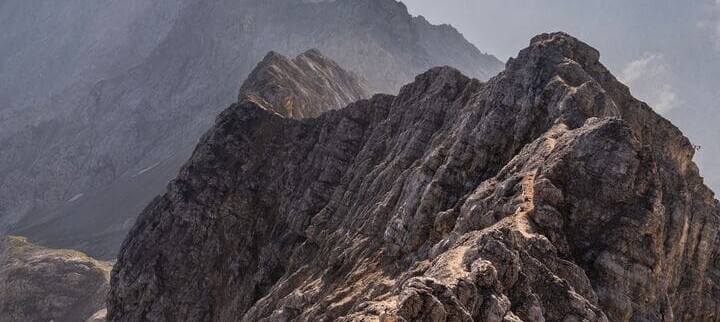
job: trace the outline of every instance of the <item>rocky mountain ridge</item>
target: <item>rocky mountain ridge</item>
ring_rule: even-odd
[[[22,237],[8,237],[0,254],[0,303],[1,321],[42,321],[75,322],[79,321],[96,322],[105,321],[105,301],[109,285],[110,263],[97,261],[79,252],[68,250],[52,250],[35,246]],[[241,88],[239,101],[256,104],[269,113],[285,118],[313,117],[369,96],[369,91],[363,81],[344,70],[336,63],[315,50],[311,50],[292,60],[273,52],[269,53],[263,61],[259,63]],[[98,245],[89,246],[101,248],[113,240],[105,240]],[[94,221],[103,219],[94,217],[87,220]],[[90,236],[80,236],[83,240],[88,240]],[[69,235],[73,232],[68,229],[64,233]]]
[[[84,200],[73,200],[55,218],[14,231],[19,235],[26,236],[43,245],[72,245],[102,259],[113,260],[135,217],[127,217],[134,213],[138,213],[155,197],[155,193],[148,193],[147,186],[159,186],[162,179],[164,184],[177,174],[176,170],[189,156],[192,151],[190,147],[186,147],[163,162],[159,162],[135,174],[128,179],[120,180],[110,188],[88,196],[79,196]],[[339,108],[371,95],[365,81],[346,71],[333,61],[316,50],[310,50],[300,55],[293,60],[274,52],[269,53],[256,67],[240,88],[239,101],[252,101],[267,110],[282,116],[292,118],[315,117],[326,111]]]
[[[53,1],[8,0],[0,3],[0,26],[5,32],[0,37],[0,154],[0,225],[11,224],[11,233],[21,234],[47,246],[79,249],[104,258],[114,258],[121,239],[145,204],[164,190],[220,110],[236,100],[237,87],[270,49],[291,56],[315,47],[366,80],[372,91],[394,91],[421,71],[433,66],[447,64],[460,68],[477,77],[488,78],[501,69],[501,61],[482,53],[450,26],[434,26],[423,19],[411,16],[403,4],[392,0],[348,0],[313,2],[293,0],[167,0],[88,4],[83,0]]]
[[[377,95],[312,119],[296,120],[278,116],[252,101],[238,102],[222,113],[164,195],[154,200],[139,218],[125,242],[112,275],[108,314],[109,321],[510,321],[716,321],[720,315],[720,210],[712,192],[704,185],[693,160],[694,148],[678,129],[638,100],[601,65],[597,50],[563,32],[537,36],[499,75],[484,83],[446,67],[430,69],[395,95]]]

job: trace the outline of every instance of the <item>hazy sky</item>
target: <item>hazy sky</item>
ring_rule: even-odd
[[[630,86],[634,95],[648,103],[679,126],[694,143],[702,146],[696,157],[706,179],[717,192],[720,187],[720,117],[717,113],[720,108],[720,0],[441,0],[404,0],[412,14],[424,16],[433,23],[448,23],[453,25],[481,50],[495,55],[503,60],[516,55],[519,50],[528,45],[530,38],[539,33],[550,31],[566,31],[587,42],[601,51],[602,61],[617,77]]]

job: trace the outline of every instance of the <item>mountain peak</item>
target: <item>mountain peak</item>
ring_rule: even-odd
[[[323,55],[321,51],[319,49],[313,48],[312,48],[299,55],[300,56],[317,57],[315,58],[326,60],[324,59],[329,59],[324,55]]]
[[[264,64],[263,63],[267,64],[274,63],[280,61],[284,61],[288,58],[279,53],[274,51],[269,51],[265,56],[261,62],[260,64]]]
[[[538,35],[532,38],[530,42],[530,48],[537,47],[543,47],[548,49],[552,52],[557,52],[567,58],[583,63],[591,63],[598,62],[600,57],[599,51],[580,40],[564,32],[555,32],[553,33],[546,33]]]
[[[583,70],[589,72],[600,72],[604,74],[609,74],[610,72],[600,64],[600,53],[596,49],[572,36],[563,32],[541,34],[533,37],[528,47],[520,51],[519,55],[515,58],[511,58],[507,64],[507,70],[528,69],[558,68],[563,69],[575,67],[577,71]]]
[[[467,85],[472,82],[479,85],[479,81],[471,79],[455,68],[448,66],[442,66],[433,68],[417,76],[413,82],[403,87],[397,97],[401,100],[409,101],[414,99],[417,100],[422,98],[440,94],[447,99],[451,99],[463,92]]]
[[[290,59],[276,52],[269,52],[248,77],[241,87],[238,100],[249,100],[284,117],[299,118],[316,117],[326,111],[343,107],[350,103],[369,96],[369,91],[364,81],[343,69],[336,63],[316,49],[311,49],[299,55],[294,59]]]
[[[529,47],[522,51],[518,57],[519,60],[526,59],[531,59],[541,57],[544,61],[555,62],[565,60],[569,60],[574,61],[584,67],[592,67],[599,63],[600,55],[599,51],[582,41],[564,32],[555,32],[553,33],[546,33],[538,35],[532,38]]]

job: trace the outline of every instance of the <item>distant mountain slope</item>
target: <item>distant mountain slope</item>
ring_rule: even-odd
[[[109,275],[112,264],[94,260],[79,252],[68,250],[55,250],[42,248],[29,243],[23,237],[3,237],[0,241],[0,322],[34,321],[41,322],[53,321],[58,322],[83,322],[105,307],[105,301],[109,287]]]
[[[720,316],[720,206],[704,183],[693,160],[695,149],[679,129],[641,102],[601,64],[599,51],[565,33],[539,34],[499,75],[483,83],[449,67],[432,68],[404,87],[397,96],[377,95],[312,119],[295,120],[281,117],[248,100],[234,105],[223,112],[164,195],[154,200],[143,212],[125,241],[112,274],[108,321],[168,320],[173,321],[380,321],[385,322],[614,321],[717,321]]]
[[[145,168],[127,177],[121,177],[108,187],[93,193],[73,197],[49,219],[41,218],[36,222],[31,222],[32,216],[21,222],[15,233],[26,236],[39,243],[53,247],[66,247],[82,250],[98,258],[114,259],[122,241],[137,215],[156,195],[153,189],[161,189],[176,175],[179,168],[189,157],[194,146],[188,146],[162,161]],[[344,70],[336,63],[315,50],[310,50],[291,60],[274,52],[269,53],[256,67],[242,86],[238,101],[251,101],[276,114],[292,118],[315,117],[327,111],[340,108],[370,95],[364,81]]]
[[[0,3],[0,105],[0,218],[17,232],[42,223],[48,230],[48,234],[62,234],[52,224],[52,218],[73,212],[82,218],[110,215],[133,219],[143,198],[129,200],[127,209],[118,203],[109,214],[99,214],[106,208],[91,206],[75,207],[99,192],[115,189],[118,196],[158,195],[192,148],[223,106],[233,103],[238,86],[269,50],[294,55],[310,48],[317,48],[367,81],[372,91],[393,92],[419,72],[436,65],[452,65],[474,76],[485,79],[502,69],[502,63],[492,56],[483,54],[450,26],[433,26],[423,19],[411,17],[403,4],[392,0],[346,0],[315,2],[292,0],[172,0],[89,3],[80,0],[56,1],[45,0],[31,1],[7,0]],[[94,228],[103,233],[108,227],[101,225]],[[123,190],[123,186],[134,187],[132,191]]]

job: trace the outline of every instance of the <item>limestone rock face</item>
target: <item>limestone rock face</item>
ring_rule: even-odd
[[[240,89],[239,100],[248,99],[263,107],[274,111],[284,117],[297,118],[316,117],[327,111],[340,108],[358,100],[369,97],[370,92],[365,81],[346,71],[333,61],[326,57],[316,50],[310,50],[291,60],[274,52],[270,52],[249,76]]]
[[[434,68],[418,77],[396,96],[377,95],[312,119],[286,119],[247,99],[224,110],[166,193],[147,207],[125,241],[112,275],[108,312],[109,321],[713,321],[720,317],[720,263],[718,202],[699,176],[690,142],[673,125],[639,101],[601,65],[598,51],[565,33],[538,35],[500,74],[485,83],[466,77],[451,67]]]
[[[28,243],[25,238],[15,237],[5,237],[0,245],[0,321],[15,322],[19,321],[38,322],[54,321],[59,322],[74,322],[85,321],[104,306],[109,286],[111,263],[97,261],[79,252],[67,250],[54,250],[42,248]],[[99,318],[93,321],[105,321]]]

